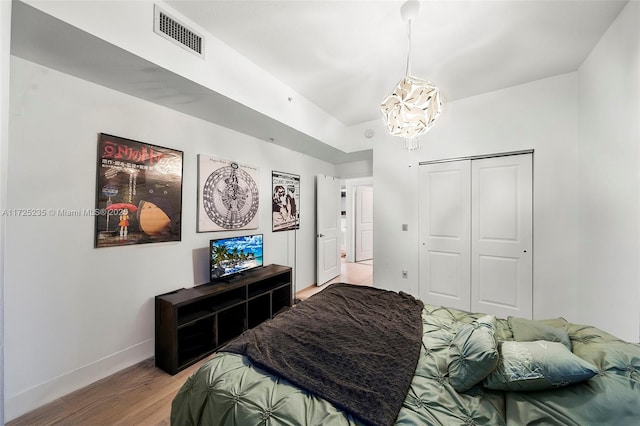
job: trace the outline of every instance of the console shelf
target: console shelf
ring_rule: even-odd
[[[155,365],[172,375],[209,355],[226,343],[247,329],[254,327],[292,305],[292,269],[286,266],[269,265],[262,268],[251,270],[238,277],[226,282],[204,284],[191,288],[175,290],[155,297]]]

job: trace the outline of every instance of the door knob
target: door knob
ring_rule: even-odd
[[[319,238],[324,237],[324,235],[322,234],[317,234],[318,239]]]

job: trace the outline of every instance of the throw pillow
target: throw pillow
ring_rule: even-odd
[[[449,382],[457,392],[463,392],[471,388],[482,380],[495,369],[498,362],[498,354],[495,336],[496,318],[491,315],[486,315],[469,324],[464,325],[455,335],[448,352],[448,364]]]
[[[483,383],[485,387],[496,390],[519,391],[529,391],[542,390],[560,387],[587,380],[597,374],[597,370],[594,366],[575,355],[560,342],[540,341],[528,342],[506,341],[498,345],[500,357],[496,370],[487,377]]]
[[[566,331],[537,321],[514,317],[509,317],[508,320],[509,325],[513,333],[513,339],[516,341],[525,342],[536,341],[540,340],[558,342],[563,344],[571,351],[572,348],[570,339]]]

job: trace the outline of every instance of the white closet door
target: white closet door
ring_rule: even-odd
[[[469,310],[470,304],[470,227],[471,223],[470,212],[470,160],[430,164],[420,166],[420,276],[420,297],[425,303]]]
[[[472,184],[471,291],[471,311],[490,313],[501,317],[514,316],[532,318],[532,154],[507,156],[481,159],[472,161],[471,180]]]

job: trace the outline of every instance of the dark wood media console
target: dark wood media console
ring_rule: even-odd
[[[227,282],[203,284],[192,288],[181,289],[155,297],[155,365],[172,375],[207,356],[244,331],[272,318],[279,311],[292,305],[292,269],[286,266],[269,265],[264,267],[248,271],[242,275]]]

